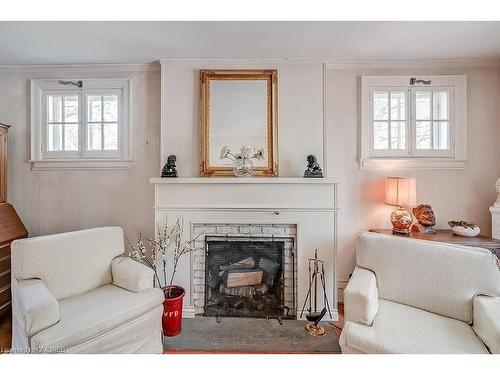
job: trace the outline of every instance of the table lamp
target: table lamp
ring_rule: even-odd
[[[392,229],[394,233],[406,234],[410,233],[410,229],[413,219],[412,214],[405,208],[409,206],[415,206],[416,202],[416,178],[398,177],[387,177],[386,182],[386,198],[385,202],[386,204],[399,207],[391,213],[391,220],[393,227]]]

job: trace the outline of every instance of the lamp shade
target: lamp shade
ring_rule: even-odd
[[[416,206],[416,178],[398,177],[387,177],[386,182],[386,198],[385,203],[389,205],[400,206]]]

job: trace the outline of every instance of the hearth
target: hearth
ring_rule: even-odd
[[[262,237],[264,238],[247,237],[205,236],[205,291],[204,316],[262,317],[295,318],[295,289],[293,243],[293,238]]]

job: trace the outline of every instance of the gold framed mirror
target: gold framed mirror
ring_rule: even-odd
[[[251,149],[261,151],[263,156],[252,161],[254,165],[253,176],[278,176],[278,121],[277,117],[278,93],[277,70],[200,70],[200,133],[199,137],[200,145],[200,175],[205,176],[233,176],[233,161],[226,158],[221,158],[221,152],[225,146],[234,154],[239,154],[242,147],[247,146]]]

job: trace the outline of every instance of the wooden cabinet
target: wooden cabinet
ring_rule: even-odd
[[[10,243],[16,239],[27,237],[28,233],[25,227],[11,204],[7,203],[7,167],[8,163],[7,154],[7,134],[9,126],[0,123],[0,315],[10,310],[11,302],[11,293],[10,289],[11,277],[11,272]]]
[[[7,202],[7,168],[8,164],[7,147],[7,133],[10,126],[6,125],[0,123],[0,204]]]

